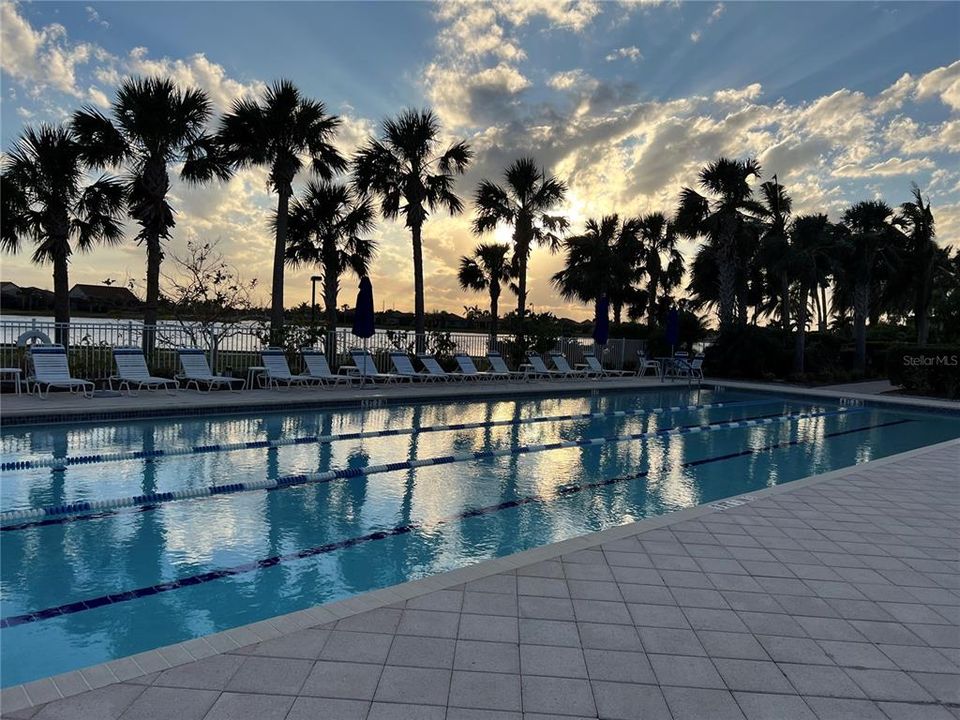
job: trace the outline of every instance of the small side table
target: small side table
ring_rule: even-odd
[[[258,383],[261,388],[264,386],[263,379],[266,373],[266,367],[262,366],[249,366],[247,369],[246,379],[244,387],[247,389],[253,389],[254,385],[254,381],[258,381]]]
[[[15,387],[15,393],[20,396],[21,392],[21,382],[22,370],[19,368],[0,368],[0,383],[5,379],[13,380]]]

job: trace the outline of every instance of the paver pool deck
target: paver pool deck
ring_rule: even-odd
[[[530,720],[586,718],[804,720],[950,720],[960,716],[960,441],[952,441],[841,470],[550,545],[100,666],[3,691],[3,718],[273,720],[369,719]]]

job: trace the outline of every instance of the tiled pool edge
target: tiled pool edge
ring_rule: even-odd
[[[960,451],[960,439],[955,439],[760,490],[580,536],[397,585],[361,594],[342,600],[275,617],[90,667],[0,690],[0,712],[11,712],[72,696],[118,682],[130,681],[151,673],[227,652],[245,646],[377,608],[388,606],[425,594],[616,540],[724,510],[723,504],[731,501],[762,498],[780,494],[952,447]]]

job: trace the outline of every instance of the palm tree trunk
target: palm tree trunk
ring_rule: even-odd
[[[415,347],[417,353],[423,353],[425,349],[425,318],[424,295],[422,238],[422,224],[416,223],[411,227],[413,250],[415,305]]]
[[[861,372],[865,372],[866,360],[866,321],[870,310],[869,299],[869,284],[865,282],[857,282],[854,287],[854,331],[856,354],[856,367]]]
[[[519,325],[517,333],[518,345],[524,346],[525,342],[526,312],[527,288],[527,275],[528,249],[525,243],[521,243],[521,247],[517,247],[518,257],[518,276],[517,280],[518,298],[518,323]],[[525,350],[525,346],[521,348],[521,352]]]
[[[796,316],[796,322],[797,328],[795,337],[795,341],[793,367],[795,373],[804,373],[805,351],[805,337],[808,311],[807,307],[806,299],[810,291],[807,287],[801,287],[800,297],[805,300],[798,305]]]
[[[932,293],[932,280],[933,260],[932,255],[923,268],[922,277],[918,279],[914,307],[915,322],[917,330],[917,345],[922,346],[927,345],[929,330],[929,309]]]
[[[337,268],[335,262],[327,265],[324,270],[323,292],[324,296],[324,306],[327,342],[326,349],[328,362],[334,367],[337,359],[337,329],[338,311],[337,306],[339,286],[339,280],[337,276]]]
[[[737,303],[736,268],[731,252],[722,248],[717,258],[718,263],[719,297],[718,317],[721,330],[730,327],[733,323],[734,308]]]
[[[648,327],[653,327],[656,323],[657,301],[658,280],[652,277],[648,287]]]
[[[491,283],[490,288],[490,311],[491,315],[490,328],[490,335],[488,349],[492,352],[497,351],[498,327],[498,314],[499,310],[498,305],[500,290],[499,284],[495,284]]]
[[[68,255],[59,253],[54,256],[53,265],[54,305],[55,337],[56,342],[68,349],[70,338],[70,307],[68,269]],[[68,241],[65,237],[61,243],[65,246]]]
[[[283,344],[284,307],[284,276],[289,199],[291,194],[291,188],[285,184],[281,184],[278,189],[278,204],[276,220],[276,230],[271,292],[271,344],[278,346]]]
[[[822,311],[822,316],[818,330],[819,332],[824,333],[827,331],[828,317],[828,310],[826,296],[826,285],[820,285],[820,303]]]
[[[146,297],[144,307],[144,324],[142,342],[143,351],[149,362],[152,358],[156,342],[156,328],[158,316],[159,296],[159,279],[161,262],[163,257],[159,234],[152,231],[146,241],[147,250],[146,283]]]
[[[613,302],[613,309],[614,323],[618,326],[621,322],[622,310],[623,304],[622,302]]]
[[[781,274],[781,291],[782,295],[781,304],[782,328],[784,333],[788,334],[790,331],[791,305],[790,300],[790,281],[788,273],[784,271]],[[798,308],[798,313],[801,311]],[[807,314],[804,312],[804,316]]]

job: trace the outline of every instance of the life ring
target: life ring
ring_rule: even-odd
[[[36,344],[42,344],[49,345],[53,343],[49,336],[42,332],[37,330],[28,330],[17,337],[17,347],[21,348]],[[31,340],[39,341],[39,343],[32,343]]]

